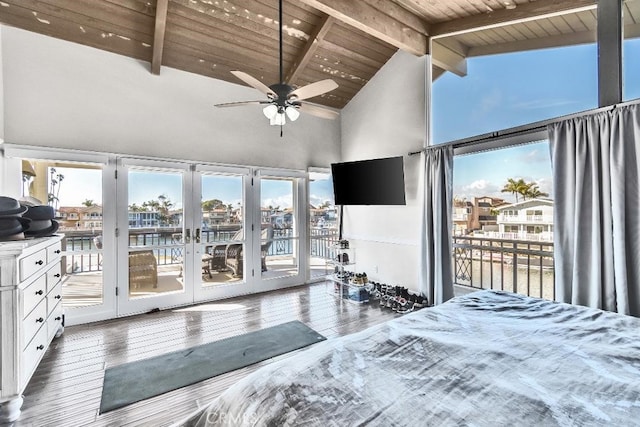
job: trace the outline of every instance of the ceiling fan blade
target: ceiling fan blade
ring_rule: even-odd
[[[270,97],[275,98],[276,94],[266,85],[259,80],[244,72],[240,71],[231,71],[232,74],[244,82],[251,86]]]
[[[291,100],[301,100],[314,97],[326,93],[335,89],[339,86],[337,83],[331,79],[327,79],[306,85],[302,87],[298,88],[290,93],[288,98]]]
[[[213,106],[218,107],[231,107],[238,106],[253,105],[266,104],[271,103],[268,101],[242,101],[238,102],[232,102],[228,103],[216,104]]]
[[[319,117],[327,119],[336,119],[340,114],[336,111],[316,105],[307,103],[302,103],[299,107],[300,111]]]

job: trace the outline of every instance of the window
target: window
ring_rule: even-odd
[[[630,100],[640,98],[640,0],[626,0],[623,5],[624,40],[623,45],[623,100]]]
[[[597,107],[597,49],[595,44],[569,46],[467,58],[468,73],[464,78],[447,72],[433,82],[432,98],[433,126],[433,142],[437,144],[531,123]]]

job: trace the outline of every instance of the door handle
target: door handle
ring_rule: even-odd
[[[185,243],[190,243],[191,237],[191,230],[189,229],[185,229]]]
[[[197,228],[195,234],[195,243],[200,243],[201,241],[201,229],[199,228]]]

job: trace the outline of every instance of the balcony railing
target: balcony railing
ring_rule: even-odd
[[[63,247],[67,269],[67,273],[77,273],[97,271],[102,271],[102,252],[96,244],[100,231],[94,232],[83,230],[70,230],[64,232]],[[129,230],[129,246],[141,248],[148,247],[154,252],[158,265],[181,264],[183,255],[183,248],[181,240],[181,228],[167,228],[156,230]],[[329,228],[312,228],[310,236],[310,256],[328,259],[330,255],[330,249],[338,240],[337,230]],[[273,237],[266,256],[294,255],[295,242],[299,239],[293,236],[293,229],[274,229]],[[228,242],[233,240],[240,227],[220,227],[220,229],[202,231],[201,242]]]
[[[463,286],[479,289],[489,289],[502,290],[549,299],[555,299],[553,256],[553,242],[496,239],[483,237],[453,236],[453,255],[454,283]]]
[[[553,215],[524,215],[520,216],[516,215],[502,215],[502,214],[498,216],[497,221],[505,223],[553,223]]]

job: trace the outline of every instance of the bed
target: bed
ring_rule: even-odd
[[[445,304],[411,313],[352,335],[331,339],[260,369],[232,386],[209,405],[178,424],[186,426],[242,425],[273,426],[293,425],[344,426],[368,425],[385,426],[437,425],[442,426],[487,426],[506,425],[567,426],[638,425],[640,421],[640,319],[599,310],[548,301],[505,292],[479,291],[449,300]]]

